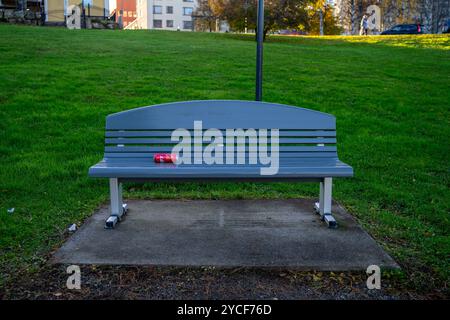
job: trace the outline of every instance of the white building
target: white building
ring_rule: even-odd
[[[137,18],[133,26],[134,28],[141,29],[157,29],[172,30],[191,31],[194,29],[192,15],[197,7],[197,0],[136,0]]]

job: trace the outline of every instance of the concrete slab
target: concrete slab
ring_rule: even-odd
[[[254,267],[288,267],[307,270],[364,270],[372,264],[390,268],[399,268],[394,260],[383,251],[376,243],[340,205],[333,205],[333,211],[339,224],[339,229],[328,229],[313,210],[313,200],[300,199],[298,200],[238,200],[176,201],[168,200],[146,201],[134,200],[128,201],[129,211],[125,219],[113,230],[104,230],[104,223],[108,215],[108,206],[103,207],[90,218],[83,225],[53,256],[53,263],[132,265],[208,266],[233,267],[237,266]]]

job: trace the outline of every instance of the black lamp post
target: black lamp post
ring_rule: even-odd
[[[264,0],[258,0],[257,23],[257,39],[256,62],[256,88],[255,101],[262,101],[262,79],[263,73],[262,75],[263,55],[263,44],[264,22]]]

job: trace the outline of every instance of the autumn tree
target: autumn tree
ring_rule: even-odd
[[[341,34],[341,29],[338,25],[338,21],[334,14],[334,8],[329,4],[327,0],[309,0],[307,3],[308,22],[306,31],[311,34],[320,34],[321,24],[321,19],[323,26],[323,33],[329,35]]]
[[[363,15],[367,13],[367,8],[371,5],[376,5],[380,8],[382,16],[381,21],[382,29],[386,29],[396,24],[409,23],[419,23],[424,25],[427,31],[438,32],[440,27],[449,15],[450,11],[450,0],[336,0],[336,12],[340,25],[351,34],[356,34],[359,29],[359,23]]]
[[[322,14],[323,32],[326,35],[336,35],[341,34],[342,30],[338,25],[338,21],[334,14],[334,7],[327,5],[320,7],[313,7],[308,10],[308,23],[306,31],[310,34],[315,35],[320,35],[320,24],[321,16]]]
[[[310,16],[310,5],[323,0],[265,0],[264,28],[263,33],[265,38],[268,32],[285,29],[291,29],[308,31],[312,28],[310,18],[316,19]],[[256,30],[257,4],[257,0],[209,0],[208,4],[211,11],[214,16],[221,20],[226,20],[234,31],[244,31],[246,28]],[[330,12],[326,12],[327,25],[330,26],[326,29],[335,31],[331,26],[335,21]]]
[[[195,30],[212,32],[213,30],[216,31],[216,24],[219,17],[214,11],[211,5],[212,0],[198,0],[198,4],[197,8],[193,14],[192,17],[194,21],[195,25]]]
[[[210,0],[210,5],[213,12],[222,20],[226,20],[232,29],[236,31],[244,31],[245,28],[252,29],[256,29],[256,0]]]

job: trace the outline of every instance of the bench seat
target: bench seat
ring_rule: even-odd
[[[263,180],[306,179],[332,177],[349,177],[353,176],[353,168],[336,158],[288,158],[280,159],[280,166],[277,175],[264,176],[260,174],[261,165],[252,165],[248,164],[242,165],[191,165],[183,164],[177,165],[165,163],[154,163],[153,159],[137,158],[115,158],[103,160],[89,169],[89,176],[100,178],[139,178],[161,180],[167,179],[173,181],[178,179],[183,180],[221,179],[240,180]]]

